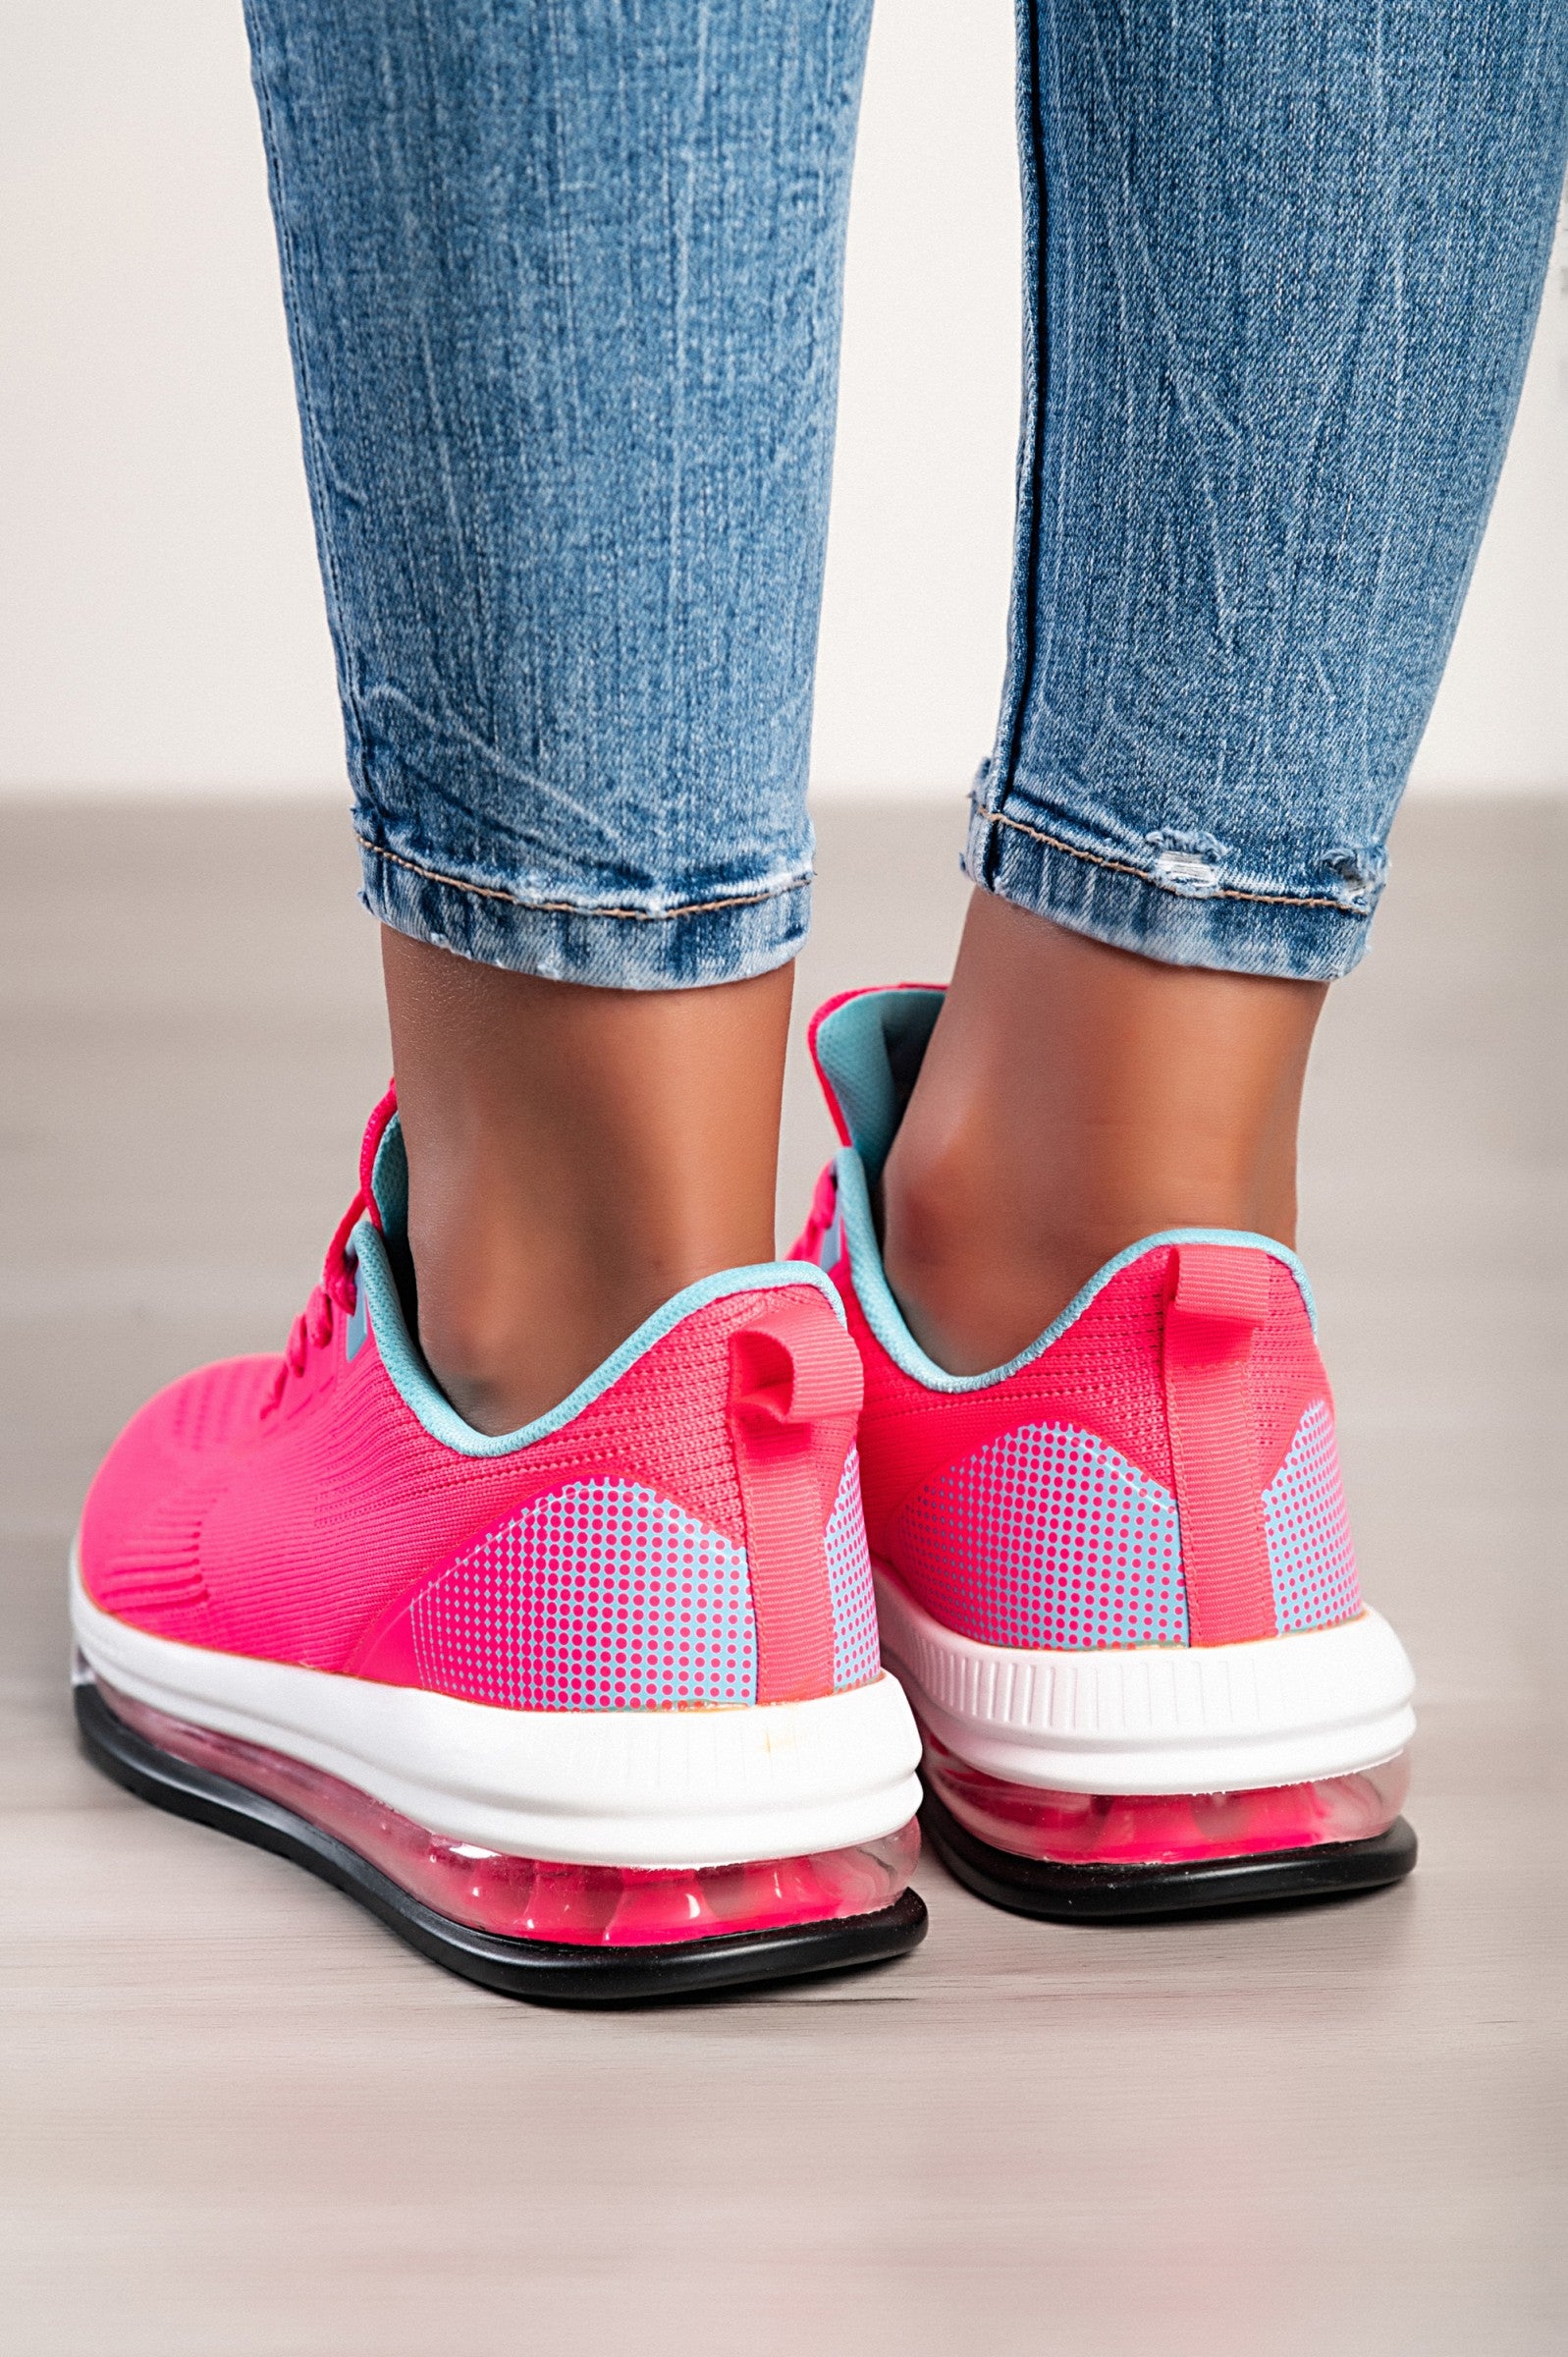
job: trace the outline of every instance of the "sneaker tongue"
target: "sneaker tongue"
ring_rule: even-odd
[[[872,1179],[880,1173],[908,1101],[946,992],[941,985],[904,984],[892,987],[850,993],[827,1003],[814,1016],[809,1035],[814,1064],[841,1138],[858,1151]]]

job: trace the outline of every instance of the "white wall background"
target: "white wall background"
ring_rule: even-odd
[[[341,743],[297,445],[265,187],[238,0],[0,0],[0,789],[342,792]],[[1000,669],[1016,411],[1018,235],[1012,118],[1010,0],[881,0],[868,83],[853,218],[838,466],[822,660],[816,760],[819,790],[961,793],[990,740]],[[1568,252],[1560,246],[1517,432],[1467,615],[1417,774],[1422,784],[1535,789],[1568,785]]]

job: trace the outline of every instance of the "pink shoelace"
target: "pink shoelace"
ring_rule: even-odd
[[[350,1240],[359,1219],[367,1214],[378,1231],[381,1223],[371,1184],[375,1154],[387,1126],[398,1107],[394,1082],[371,1114],[361,1146],[359,1187],[338,1225],[325,1256],[321,1281],[311,1291],[305,1309],[294,1320],[270,1393],[262,1404],[263,1416],[277,1409],[291,1380],[302,1377],[311,1348],[324,1348],[333,1337],[337,1313],[351,1318],[357,1302],[358,1283]]]

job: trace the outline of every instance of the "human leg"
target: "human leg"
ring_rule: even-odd
[[[1326,985],[1158,963],[1041,919],[997,896],[974,896],[954,975],[883,1178],[887,1275],[922,1346],[945,1367],[966,1375],[1006,1363],[1050,1325],[1094,1271],[1138,1237],[1177,1227],[1226,1228],[1295,1242],[1297,1121],[1308,1054]],[[1039,1012],[1026,1049],[1005,1010]]]
[[[482,1432],[512,1432],[562,1399],[667,1299],[714,1272],[773,1260],[778,1123],[792,968],[704,990],[613,992],[549,981],[456,958],[388,928],[382,940],[402,1120],[410,1165],[409,1235],[422,1349],[449,1398]]]
[[[1000,1363],[1056,1312],[1112,1248],[1201,1215],[1289,1239],[1294,1188],[1285,1146],[1321,989],[1361,957],[1386,869],[1385,837],[1437,685],[1506,444],[1542,280],[1568,138],[1568,22],[1558,7],[1207,5],[1195,12],[1025,1],[1020,18],[1029,346],[1008,677],[996,747],[978,786],[966,860],[978,891],[951,993],[886,1174],[889,1270],[915,1322],[966,1368]],[[1032,934],[980,893],[1051,921]],[[1063,933],[1137,956],[1103,957]],[[1190,983],[1168,966],[1223,971]]]
[[[924,1724],[928,1831],[960,1878],[1004,1906],[1071,1919],[1303,1897],[1398,1880],[1416,1853],[1401,1818],[1413,1674],[1395,1637],[1360,1595],[1309,1286],[1293,1251],[1295,1123],[1308,1048],[1325,984],[1359,958],[1384,872],[1383,839],[1434,688],[1507,436],[1563,171],[1568,23],[1558,8],[1204,6],[1192,11],[1027,0],[1020,11],[1031,337],[1008,684],[997,748],[979,786],[966,861],[977,888],[952,987],[853,995],[818,1017],[814,1049],[845,1145],[822,1183],[800,1250],[835,1275],[867,1369],[859,1451],[884,1646]]]
[[[254,0],[249,13],[320,553],[335,640],[367,904],[396,934],[387,961],[400,1081],[407,1076],[418,1306],[434,1363],[478,1414],[514,1421],[562,1395],[645,1314],[657,1273],[768,1257],[784,987],[752,979],[788,963],[805,933],[812,845],[803,799],[834,411],[843,222],[869,0],[670,9],[576,0],[534,6],[349,9],[320,0]],[[458,959],[538,978],[532,987],[466,970]]]
[[[898,1955],[919,1941],[914,1727],[899,1689],[880,1672],[853,1448],[861,1373],[822,1274],[771,1262],[772,1168],[789,960],[804,923],[810,845],[802,795],[832,408],[843,203],[864,27],[864,0],[723,0],[695,11],[613,0],[347,6],[344,0],[254,0],[250,17],[369,904],[382,917],[398,1080],[365,1133],[358,1190],[283,1354],[202,1369],[149,1402],[112,1449],[87,1497],[73,1577],[81,1727],[95,1758],[140,1795],[286,1853],[352,1891],[420,1949],[493,1989],[587,2001],[724,1986]]]

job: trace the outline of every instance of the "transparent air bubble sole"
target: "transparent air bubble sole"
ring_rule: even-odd
[[[601,1949],[628,1949],[851,1921],[888,1910],[905,1893],[919,1856],[920,1836],[914,1822],[884,1838],[827,1852],[702,1868],[648,1869],[564,1863],[496,1852],[417,1825],[352,1784],[284,1753],[198,1727],[140,1703],[98,1678],[95,1691],[113,1715],[159,1752],[260,1795],[348,1846],[424,1907],[449,1921],[497,1938]]]
[[[922,1779],[959,1825],[986,1844],[1018,1857],[1067,1867],[1182,1866],[1210,1860],[1242,1859],[1373,1840],[1393,1826],[1404,1804],[1410,1783],[1409,1753],[1358,1773],[1264,1789],[1170,1795],[1099,1794],[1029,1786],[997,1778],[960,1760],[923,1727]]]

